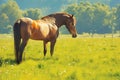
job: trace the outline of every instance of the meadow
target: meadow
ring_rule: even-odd
[[[120,38],[114,38],[106,37],[108,38],[96,37],[92,37],[94,38],[88,37],[83,37],[79,36],[76,38],[71,38],[71,36],[69,35],[60,35],[57,41],[54,52],[53,57],[50,56],[49,49],[49,43],[48,46],[48,52],[45,58],[43,55],[43,45],[42,41],[39,41],[29,40],[28,44],[25,49],[24,54],[23,62],[19,65],[16,64],[14,58],[13,37],[10,35],[0,35],[0,80],[120,80]]]

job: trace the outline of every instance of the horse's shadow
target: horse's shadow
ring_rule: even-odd
[[[12,65],[16,64],[16,61],[15,60],[10,58],[5,58],[7,59],[0,58],[0,67],[4,65]]]
[[[49,57],[37,58],[30,57],[29,59],[35,61],[45,61],[54,60],[58,60],[58,58],[56,57]]]
[[[39,61],[42,59],[38,58],[28,57],[30,58],[23,59],[24,61],[28,60]]]
[[[17,64],[15,59],[7,58],[3,59],[5,58],[0,57],[0,67],[4,66],[5,65],[16,65]],[[54,60],[58,60],[58,58],[49,57],[37,58],[30,57],[22,60],[24,61],[28,60],[39,61],[45,61]]]
[[[35,61],[42,61],[42,60],[46,61],[52,59],[49,57],[37,58],[30,57],[29,59]]]

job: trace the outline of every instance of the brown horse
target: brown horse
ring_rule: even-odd
[[[65,25],[66,25],[66,27],[72,35],[72,37],[77,37],[77,34],[75,26],[76,24],[76,20],[74,16],[70,14],[64,13],[54,13],[56,14],[52,14],[44,17],[39,20],[33,20],[29,18],[24,18],[18,19],[15,23],[13,28],[14,34],[14,44],[15,52],[16,62],[19,64],[22,60],[22,55],[25,47],[29,39],[38,40],[43,40],[44,48],[44,55],[45,57],[47,50],[46,45],[49,41],[51,43],[50,46],[50,52],[51,56],[53,55],[54,47],[54,46],[56,42],[56,40],[59,34],[59,30],[60,26]]]

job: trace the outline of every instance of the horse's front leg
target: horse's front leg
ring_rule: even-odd
[[[48,42],[46,41],[43,42],[44,50],[44,56],[46,56],[47,51],[47,47],[46,46]]]
[[[50,48],[50,52],[51,56],[52,56],[54,52],[54,48],[56,41],[57,40],[53,40],[52,42],[51,40]]]

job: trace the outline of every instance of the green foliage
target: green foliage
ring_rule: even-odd
[[[0,33],[10,33],[11,32],[11,28],[6,27],[9,25],[13,25],[14,23],[17,19],[22,17],[22,12],[19,8],[19,7],[15,1],[8,1],[7,3],[0,6],[0,10],[1,8],[0,12],[1,16],[0,14],[0,26],[1,24],[0,29]]]
[[[24,15],[23,13],[24,17],[28,17],[34,19],[40,19],[40,18],[42,15],[42,11],[40,9],[36,8],[32,9],[34,8],[29,8],[31,9],[25,10],[25,11]]]
[[[62,26],[59,30],[60,32],[58,33],[63,34],[69,34],[69,33],[68,29],[64,26]]]
[[[110,18],[112,17],[110,16],[115,14],[108,14],[113,12],[112,11],[111,9],[110,11],[110,7],[104,4],[99,3],[93,4],[92,4],[88,2],[85,3],[75,4],[74,4],[67,6],[65,10],[66,12],[75,14],[75,15],[77,18],[77,27],[78,33],[84,33],[82,32],[93,33],[106,33],[111,32],[110,27],[109,28],[110,24],[106,24],[105,21],[107,21],[112,20],[111,22],[113,21],[112,19],[114,18]],[[109,16],[109,20],[108,18]]]
[[[77,19],[77,29],[78,33],[87,33],[91,34],[98,33],[113,33],[120,31],[120,27],[119,29],[120,23],[120,9],[119,4],[117,7],[111,8],[110,5],[113,6],[114,6],[119,3],[119,2],[120,1],[112,0],[99,0],[101,1],[95,0],[67,0],[69,1],[64,0],[58,1],[52,0],[52,3],[49,3],[48,0],[39,0],[33,1],[35,0],[30,1],[26,0],[23,1],[19,0],[1,0],[0,5],[0,33],[11,33],[12,31],[12,27],[14,23],[18,18],[25,17],[29,17],[33,19],[40,19],[43,14],[46,15],[46,14],[48,15],[49,13],[60,12],[60,9],[64,10],[64,11],[75,15]],[[62,33],[69,33],[63,27],[61,30]],[[62,7],[60,6],[64,6],[64,8]],[[19,9],[22,8],[23,10]],[[118,3],[116,3],[117,1]],[[5,3],[3,4],[1,3]]]
[[[7,14],[3,13],[1,13],[0,18],[0,26],[1,24],[0,29],[0,33],[2,33],[7,32],[7,34],[9,30],[5,27],[8,25],[9,21],[9,16],[8,18]]]
[[[24,11],[19,8],[18,4],[14,1],[12,0],[13,1],[9,0],[7,2],[1,5],[0,6],[0,26],[1,24],[0,29],[0,33],[11,33],[12,31],[12,27],[17,19],[18,19],[24,16],[27,17],[29,17],[33,19],[39,19],[42,15],[42,11],[39,9],[38,8],[34,9],[30,8],[32,9],[24,10]]]
[[[22,17],[22,12],[19,8],[19,7],[15,1],[8,1],[7,3],[2,5],[2,9],[1,12],[6,14],[9,18],[9,22],[12,26],[13,22],[15,22],[15,20],[21,17]]]
[[[120,30],[120,4],[117,8],[116,15],[115,13],[116,17],[117,27],[118,30]]]
[[[43,45],[42,41],[37,41],[29,40],[24,52],[26,58],[23,61],[20,65],[16,65],[14,60],[15,60],[13,45],[13,37],[10,36],[12,35],[0,35],[0,80],[24,80],[28,79],[33,80],[41,80],[39,79],[46,80],[119,80],[120,78],[120,68],[119,70],[120,64],[120,48],[119,44],[120,42],[119,38],[102,38],[98,36],[96,38],[92,38],[86,37],[88,38],[79,37],[82,35],[78,35],[78,38],[75,39],[71,38],[71,35],[63,35],[59,36],[59,37],[56,44],[54,53],[53,57],[50,56],[49,49],[50,46],[48,46],[48,52],[46,57],[43,56]]]

